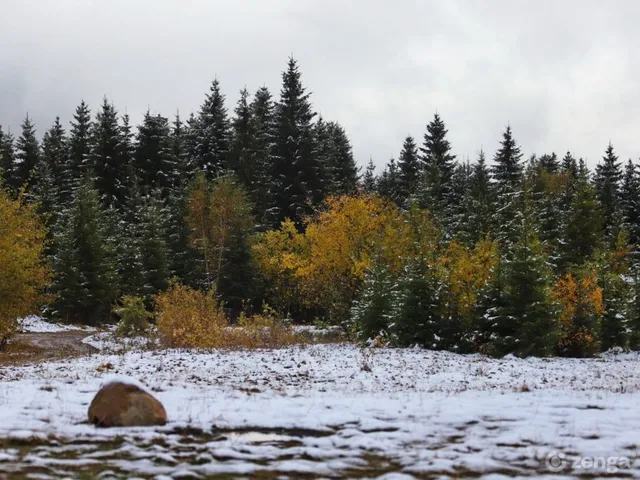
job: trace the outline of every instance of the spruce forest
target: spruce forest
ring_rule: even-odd
[[[393,346],[413,346],[464,353],[480,352],[498,356],[588,356],[614,348],[640,348],[640,173],[635,162],[618,159],[613,145],[603,145],[602,157],[593,170],[570,153],[539,152],[526,158],[510,125],[487,141],[497,147],[493,158],[460,159],[453,155],[445,119],[437,114],[425,119],[426,130],[409,136],[377,175],[372,161],[361,170],[354,158],[347,131],[339,122],[318,116],[296,61],[291,58],[283,72],[280,92],[242,90],[236,106],[227,106],[220,82],[215,78],[196,114],[168,117],[147,111],[137,127],[105,97],[101,105],[79,104],[68,127],[57,120],[42,135],[27,115],[18,134],[0,128],[0,167],[2,186],[8,197],[33,207],[46,228],[44,252],[50,270],[41,307],[46,316],[66,322],[96,325],[112,321],[122,297],[138,297],[153,311],[153,296],[177,284],[214,294],[230,320],[268,311],[299,324],[337,325],[360,343],[375,340]]]

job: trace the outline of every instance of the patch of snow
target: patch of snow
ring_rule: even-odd
[[[47,321],[41,317],[37,316],[28,316],[18,320],[19,327],[19,331],[23,333],[54,333],[68,331],[83,331],[92,332],[97,330],[93,327],[59,324]]]
[[[640,464],[636,461],[640,440],[640,359],[637,354],[604,355],[596,359],[518,358],[511,356],[501,359],[416,349],[360,349],[354,346],[329,344],[268,350],[226,351],[153,350],[91,356],[42,364],[0,368],[0,438],[57,438],[60,444],[40,448],[26,456],[0,447],[0,458],[16,457],[10,464],[0,463],[0,474],[17,465],[35,464],[66,469],[69,451],[57,459],[55,453],[68,438],[88,449],[81,456],[87,462],[108,459],[109,468],[127,472],[128,476],[175,478],[180,474],[205,477],[216,475],[242,476],[275,471],[290,476],[311,475],[333,477],[371,467],[372,458],[390,467],[377,472],[391,478],[464,475],[545,475],[549,478],[570,478],[580,475],[604,476],[606,470],[571,471],[571,461],[563,472],[552,472],[545,467],[545,457],[556,450],[570,459],[580,456],[632,458],[630,475],[640,476]],[[86,423],[87,407],[100,386],[114,379],[133,381],[152,392],[166,407],[170,423],[158,428],[98,429]],[[126,441],[108,449],[94,443],[118,438]],[[183,432],[195,429],[205,432],[203,438]],[[361,368],[365,357],[370,369]]]

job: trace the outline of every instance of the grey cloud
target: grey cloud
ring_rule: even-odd
[[[437,110],[447,123],[455,154],[473,159],[481,146],[490,157],[497,147],[505,124],[510,123],[525,154],[571,150],[594,166],[610,139],[622,159],[640,156],[636,138],[640,120],[640,93],[635,85],[640,65],[635,49],[640,40],[634,21],[640,13],[640,4],[632,1],[548,1],[526,2],[454,0],[440,1],[333,0],[209,1],[140,0],[136,1],[4,0],[0,31],[0,123],[16,131],[27,109],[42,133],[58,114],[66,122],[82,98],[95,109],[105,94],[136,123],[147,108],[171,116],[178,108],[185,115],[199,107],[214,75],[219,77],[231,111],[242,86],[253,90],[266,83],[277,97],[280,86],[280,75],[290,53],[297,58],[316,109],[326,118],[340,121],[350,134],[358,161],[363,165],[371,155],[379,166],[398,153],[405,134],[421,138],[427,122]]]

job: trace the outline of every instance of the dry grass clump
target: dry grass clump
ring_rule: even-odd
[[[179,284],[172,284],[168,290],[155,296],[157,329],[162,345],[172,348],[272,348],[305,342],[303,338],[295,333],[291,327],[272,310],[266,308],[264,313],[247,317],[242,315],[237,325],[232,326],[212,292],[208,293]]]

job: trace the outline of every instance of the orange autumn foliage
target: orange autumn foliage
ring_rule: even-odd
[[[559,318],[560,326],[559,346],[560,350],[566,351],[575,356],[584,356],[594,353],[599,348],[599,332],[601,318],[604,312],[603,293],[597,282],[596,270],[592,270],[585,273],[578,278],[569,273],[557,280],[553,294],[554,298],[560,306],[560,314]]]

